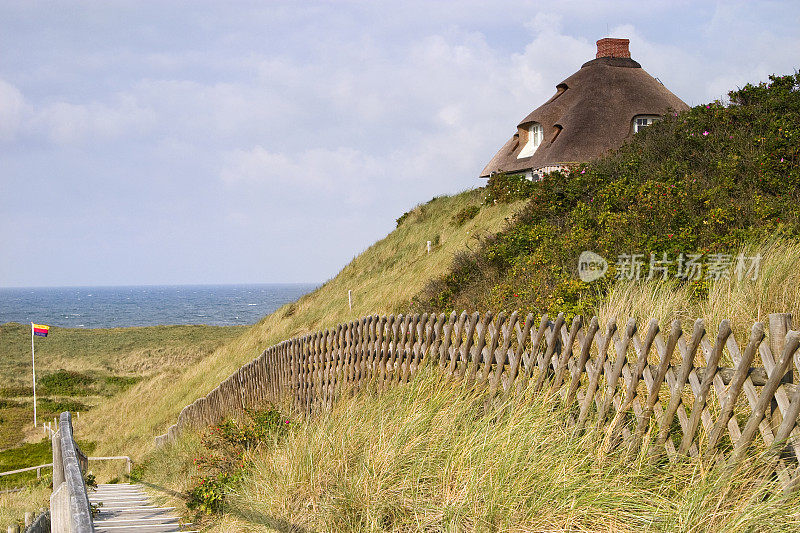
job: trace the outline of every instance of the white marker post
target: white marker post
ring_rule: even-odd
[[[432,243],[429,239],[427,242],[427,253],[429,254],[431,251],[431,247]]]
[[[352,311],[352,291],[350,290],[348,290],[348,298],[349,310]]]
[[[32,359],[32,366],[33,388],[33,398],[34,420],[34,427],[37,427],[36,397],[36,386],[35,363],[34,336],[34,325],[31,321],[31,337]]]

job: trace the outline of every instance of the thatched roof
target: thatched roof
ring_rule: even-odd
[[[618,47],[622,41],[627,52],[627,39],[604,39],[598,42],[598,57],[582,65],[581,69],[557,85],[557,93],[543,105],[533,111],[519,123],[517,132],[497,153],[481,173],[482,178],[498,172],[522,172],[528,170],[588,161],[622,145],[633,133],[633,120],[636,115],[665,115],[669,110],[681,111],[689,108],[684,102],[641,68],[639,63],[627,57],[600,56],[608,49],[608,40]],[[525,143],[528,129],[533,122],[543,125],[543,141],[530,157],[517,158]]]

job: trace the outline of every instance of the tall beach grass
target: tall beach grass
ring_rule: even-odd
[[[537,395],[493,401],[482,392],[443,380],[436,371],[426,370],[410,383],[379,394],[367,391],[340,401],[330,412],[303,421],[295,432],[278,448],[254,454],[251,474],[232,496],[225,515],[211,526],[214,531],[314,530],[319,531],[792,531],[800,527],[800,495],[784,497],[755,458],[730,471],[706,470],[698,460],[674,465],[652,465],[642,456],[632,461],[600,453],[603,430],[592,430],[575,438],[565,424],[566,414],[554,396]]]
[[[698,297],[693,295],[690,285],[680,284],[673,280],[662,281],[646,280],[617,282],[603,302],[596,311],[603,324],[613,317],[619,322],[631,317],[641,320],[658,319],[663,328],[672,320],[679,319],[687,326],[689,321],[699,318],[705,319],[707,328],[715,328],[724,319],[729,319],[738,338],[746,339],[747,333],[754,322],[765,321],[770,313],[792,313],[795,327],[800,323],[800,242],[789,238],[775,237],[766,241],[742,247],[740,253],[747,257],[760,256],[760,265],[754,280],[753,273],[741,277],[733,273],[728,277],[711,282],[706,296]]]

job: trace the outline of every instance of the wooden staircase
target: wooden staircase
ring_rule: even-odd
[[[150,504],[149,498],[140,485],[136,484],[122,483],[118,484],[104,484],[98,485],[97,489],[89,493],[90,504],[99,506],[99,512],[93,517],[94,531],[100,533],[186,532],[190,531],[191,524],[181,524],[180,519],[174,512],[175,507],[157,507]]]

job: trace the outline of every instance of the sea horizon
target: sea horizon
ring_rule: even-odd
[[[91,328],[134,327],[166,325],[192,325],[201,324],[219,326],[252,324],[281,307],[316,289],[322,283],[254,283],[250,284],[114,285],[46,287],[0,287],[0,324],[11,322],[25,323],[34,322],[59,327]]]

